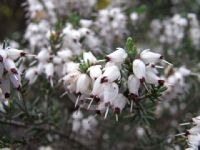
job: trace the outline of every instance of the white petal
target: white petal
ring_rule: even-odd
[[[144,62],[139,59],[135,59],[133,62],[133,72],[138,79],[141,79],[139,80],[143,82],[145,80],[146,72],[146,67],[144,63]]]
[[[138,92],[140,85],[140,83],[139,79],[134,76],[135,75],[130,75],[128,78],[128,85],[129,93],[133,95],[134,96],[138,96]]]

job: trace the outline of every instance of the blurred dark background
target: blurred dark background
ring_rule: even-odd
[[[25,14],[26,14],[25,10],[22,5],[27,1],[25,0],[0,0],[0,41],[1,43],[4,39],[11,38],[15,40],[18,40],[22,37],[20,37],[25,30],[26,23],[26,19]]]

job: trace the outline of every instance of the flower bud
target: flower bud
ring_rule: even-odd
[[[101,83],[108,82],[112,82],[120,78],[121,76],[119,69],[117,66],[113,65],[113,66],[106,67],[104,73],[103,72]]]
[[[102,90],[103,92],[103,83],[102,85],[101,80],[102,76],[100,76],[94,81],[93,88],[91,93],[91,97],[93,97],[99,99],[103,94]]]
[[[94,65],[96,66],[91,66],[88,70],[91,78],[94,80],[95,80],[101,75],[102,75],[101,65]]]
[[[0,62],[1,62],[5,61],[3,60],[7,58],[7,54],[5,50],[0,49]]]
[[[17,69],[13,60],[9,58],[8,58],[3,61],[4,67],[9,73],[16,74],[18,73]]]
[[[37,73],[37,68],[33,67],[30,68],[26,71],[25,78],[29,80],[29,84],[33,84],[36,80],[38,76]]]
[[[117,50],[106,56],[106,59],[109,61],[116,63],[120,63],[120,64],[124,62],[127,57],[127,54],[125,50],[121,48],[117,48]]]
[[[158,85],[163,85],[164,84],[164,80],[161,80],[160,77],[159,77],[151,70],[147,69],[146,74],[145,82],[146,81],[148,83],[157,85],[160,84]]]
[[[140,58],[147,64],[150,63],[156,63],[160,61],[162,58],[163,60],[163,56],[160,54],[152,52],[148,49],[147,50],[143,50],[140,54]]]
[[[115,113],[120,113],[124,108],[128,100],[127,99],[123,94],[118,94],[116,98],[113,102],[113,105]]]
[[[86,74],[81,74],[78,78],[76,85],[76,93],[86,94],[88,92],[90,83],[91,82],[89,76]]]
[[[114,83],[104,83],[103,92],[103,100],[105,103],[106,104],[112,104],[113,102],[116,98],[118,94],[119,90],[119,88],[117,84],[113,82]]]
[[[129,93],[135,97],[138,97],[138,91],[140,86],[140,82],[138,78],[137,79],[134,75],[130,75],[128,78],[128,85]]]
[[[54,65],[51,63],[49,63],[45,65],[45,73],[48,78],[52,78],[54,73]]]
[[[19,58],[20,57],[22,57],[26,55],[27,53],[22,50],[20,50],[8,47],[8,49],[7,47],[5,51],[7,52],[9,58],[12,58],[10,59],[15,60]]]
[[[5,79],[2,80],[0,86],[2,90],[2,94],[3,93],[5,98],[9,98],[10,96],[10,81],[8,75],[6,75]]]
[[[146,67],[144,63],[144,62],[139,59],[135,59],[133,62],[133,72],[138,79],[140,79],[140,82],[144,82],[145,81],[146,71]]]
[[[40,62],[47,62],[50,58],[50,54],[48,50],[47,49],[43,49],[38,53],[37,58]]]
[[[72,51],[68,49],[64,49],[66,50],[62,50],[57,52],[57,56],[58,56],[64,61],[69,61],[69,58],[72,57]]]
[[[83,58],[84,62],[88,62],[89,60],[89,63],[94,64],[98,61],[97,60],[95,56],[90,52],[84,52],[83,54]]]

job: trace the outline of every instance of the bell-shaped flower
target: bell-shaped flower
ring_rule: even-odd
[[[10,59],[15,60],[19,58],[20,57],[22,57],[26,55],[27,53],[22,50],[20,50],[13,48],[8,47],[4,50],[7,52],[9,58],[12,58]]]
[[[146,76],[145,81],[148,83],[157,85],[160,84],[158,85],[163,85],[164,84],[164,80],[163,80],[158,76],[154,73],[156,72],[154,72],[150,69],[147,69],[146,72]]]
[[[7,74],[3,80],[1,82],[0,86],[2,90],[2,92],[5,98],[9,98],[10,96],[10,82],[8,74]]]
[[[48,79],[53,77],[54,71],[54,65],[51,63],[49,63],[45,65],[45,73]]]
[[[117,48],[117,50],[106,56],[107,61],[110,61],[118,64],[122,64],[125,60],[127,57],[127,55],[126,51],[122,48]]]
[[[8,58],[3,61],[4,67],[9,73],[18,74],[18,73],[17,69],[13,60],[9,58]]]
[[[99,101],[100,97],[101,98],[103,94],[103,83],[102,85],[101,80],[102,76],[100,76],[94,81],[93,86],[93,88],[91,94],[91,98],[92,96],[95,100]]]
[[[96,57],[90,52],[84,52],[83,54],[83,58],[84,62],[89,62],[91,64],[95,64],[97,61]]]
[[[0,50],[0,62],[2,62],[7,58],[7,54],[5,50],[1,49]]]
[[[30,67],[32,68],[28,68],[26,72],[25,77],[28,81],[29,79],[29,84],[33,84],[36,80],[38,76],[37,72],[37,68],[35,67]]]
[[[134,97],[138,97],[138,93],[140,86],[140,80],[133,75],[130,75],[128,78],[128,88],[130,95],[132,95]]]
[[[163,60],[163,56],[161,54],[152,52],[151,53],[150,49],[145,49],[147,50],[143,50],[140,54],[140,57],[146,64],[151,63],[156,63],[160,61],[162,58]]]
[[[76,93],[85,94],[89,93],[88,92],[91,81],[89,76],[86,74],[81,74],[78,78],[76,85]]]
[[[96,111],[96,113],[100,115],[104,113],[106,111],[106,107],[107,108],[105,103],[104,102],[100,102],[97,106]]]
[[[69,60],[72,56],[72,51],[68,49],[64,49],[66,50],[62,50],[57,52],[57,56],[58,56],[64,61],[69,61]]]
[[[114,83],[104,83],[103,92],[103,100],[105,104],[112,105],[113,102],[116,98],[119,92],[119,88],[117,84],[113,82]]]
[[[135,75],[140,81],[140,82],[144,82],[145,81],[146,73],[146,67],[143,61],[139,59],[135,59],[133,62],[132,68],[133,66],[133,72]]]
[[[16,89],[20,89],[21,87],[21,74],[19,73],[17,74],[9,74],[10,81],[11,81],[13,85]]]
[[[103,66],[99,65],[95,65],[93,66],[92,66],[89,68],[88,69],[90,77],[94,80],[96,80],[100,75],[101,77],[102,73],[101,67]]]
[[[200,116],[193,118],[192,119],[193,124],[194,122],[194,125],[199,126],[200,126]]]
[[[37,73],[40,74],[44,73],[45,71],[45,65],[48,63],[44,62],[40,62],[39,64],[38,62],[37,69]]]
[[[53,62],[55,65],[59,65],[63,63],[62,57],[61,59],[59,56],[54,56],[53,58]]]
[[[115,113],[120,113],[124,108],[128,100],[123,94],[119,93],[116,98],[113,102],[113,104],[112,104],[114,108]]]
[[[106,67],[104,73],[103,73],[101,81],[102,83],[107,82],[112,82],[119,79],[121,76],[119,68],[117,66],[113,65],[113,66]]]
[[[41,62],[47,62],[50,58],[50,52],[46,49],[42,49],[37,55],[37,59]]]
[[[66,75],[60,80],[59,81],[59,82],[63,82],[64,86],[66,83],[66,85],[75,84],[76,86],[76,82],[79,77],[81,73],[78,71],[74,71],[76,72],[72,72]]]

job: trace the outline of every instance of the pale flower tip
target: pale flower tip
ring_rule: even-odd
[[[104,114],[104,119],[106,119],[109,111],[109,105],[106,109],[105,116]]]
[[[120,121],[119,120],[118,114],[115,114],[116,122]]]

